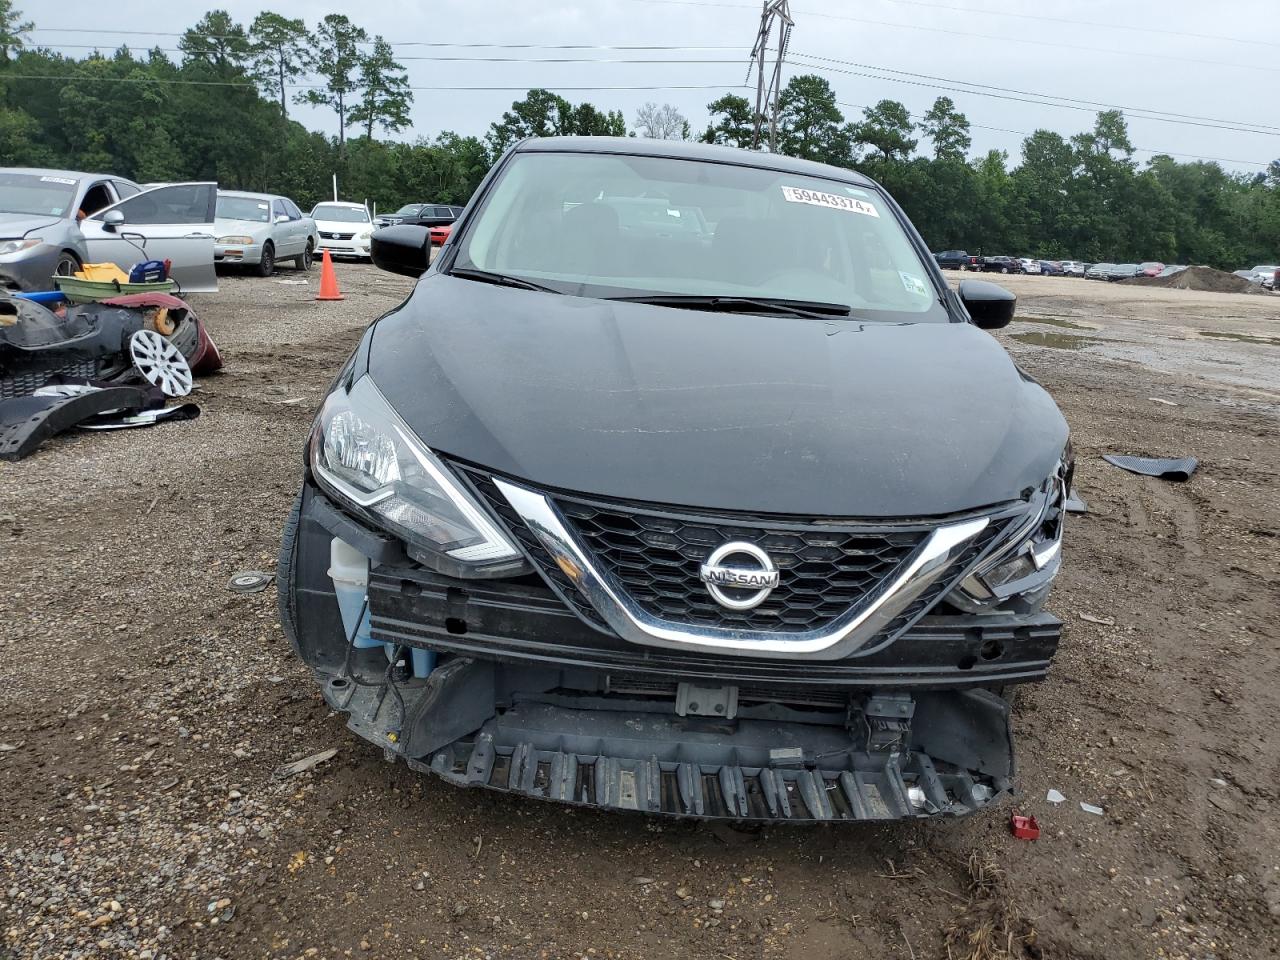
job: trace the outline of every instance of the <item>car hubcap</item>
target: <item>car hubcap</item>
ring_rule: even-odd
[[[129,350],[134,366],[147,382],[159,388],[168,397],[186,396],[191,392],[193,381],[191,370],[184,356],[169,340],[150,330],[139,330],[129,340]]]

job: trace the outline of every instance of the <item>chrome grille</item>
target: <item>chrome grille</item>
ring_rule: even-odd
[[[894,574],[928,533],[925,529],[818,526],[765,521],[741,516],[696,516],[653,512],[556,497],[557,506],[598,560],[626,587],[632,598],[649,612],[668,621],[728,629],[758,629],[798,632],[822,627],[854,607]],[[738,611],[719,606],[699,578],[700,566],[716,548],[731,541],[751,542],[769,554],[780,574],[780,583],[759,607]]]

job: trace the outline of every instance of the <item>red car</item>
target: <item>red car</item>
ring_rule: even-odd
[[[432,226],[428,227],[432,245],[438,246],[444,244],[448,239],[451,233],[452,228],[452,224]]]
[[[1165,270],[1165,264],[1158,262],[1144,262],[1139,265],[1139,276],[1152,277],[1158,276]]]

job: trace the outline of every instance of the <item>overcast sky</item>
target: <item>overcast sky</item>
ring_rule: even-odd
[[[1043,126],[1068,135],[1092,124],[1092,108],[1071,109],[936,88],[985,84],[983,91],[1018,98],[1044,94],[1193,116],[1199,126],[1130,116],[1131,138],[1144,161],[1155,151],[1222,160],[1228,168],[1254,173],[1280,154],[1280,29],[1276,0],[1131,0],[1077,0],[1070,4],[997,0],[791,0],[795,26],[785,75],[819,71],[829,78],[842,104],[861,106],[886,98],[901,100],[918,117],[940,93],[951,96],[973,125],[973,153],[999,147],[1017,156],[1024,133]],[[275,0],[264,7],[312,24],[325,12],[338,11],[394,44],[414,86],[546,87],[606,109],[621,109],[632,126],[637,108],[647,100],[672,103],[700,133],[708,121],[707,103],[742,84],[759,20],[759,3],[742,0],[388,0],[372,3],[339,2],[323,8],[302,0]],[[16,4],[38,27],[85,27],[85,35],[35,32],[32,39],[80,55],[71,43],[117,45],[108,28],[180,31],[198,19],[206,5],[145,0],[64,0],[56,5],[20,0]],[[418,90],[413,110],[414,127],[402,137],[433,136],[443,129],[480,136],[521,93],[514,91]],[[659,45],[701,49],[674,51],[437,48],[404,45],[413,43]],[[726,61],[709,63],[499,63],[408,59],[439,56],[560,57]],[[218,3],[246,26],[265,5],[254,0],[222,0]],[[322,111],[296,106],[295,115],[312,127],[336,134],[336,119]],[[707,86],[716,89],[574,90],[570,87]],[[1223,122],[1267,129],[1256,132],[1210,128]],[[815,71],[810,56],[843,61]],[[117,38],[139,48],[151,45],[144,37]],[[884,79],[883,68],[920,75]],[[173,48],[175,37],[155,38],[155,43]],[[844,105],[847,117],[861,112]]]

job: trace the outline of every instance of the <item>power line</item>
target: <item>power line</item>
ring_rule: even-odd
[[[705,51],[740,51],[741,45],[622,44],[618,45],[526,43],[413,41],[396,41],[388,44],[393,47],[448,48],[469,49],[540,49],[567,50],[700,52]],[[81,33],[104,34],[115,36],[145,36],[184,37],[185,33],[173,32],[80,28],[52,28],[34,27],[30,33]],[[102,49],[106,44],[80,44],[56,42],[49,45],[61,48]],[[203,39],[226,39],[248,40],[247,36],[200,34]],[[175,48],[158,48],[173,52],[183,52]],[[361,41],[370,44],[375,41]]]
[[[502,63],[558,63],[625,64],[675,64],[716,65],[741,64],[741,58],[726,59],[684,58],[618,58],[596,57],[533,57],[421,55],[417,56],[398,56],[402,61]],[[57,44],[61,49],[102,49],[97,45]],[[172,48],[152,47],[147,52],[158,51],[164,53],[183,53],[184,51]]]
[[[1202,41],[1206,40],[1266,46],[1280,46],[1274,42],[1254,39],[1234,37],[1213,34],[1193,33],[1159,28],[1148,25],[1135,25],[1091,22],[1084,24],[1077,19],[1021,13],[987,8],[980,9],[962,9],[929,0],[888,0],[888,2],[939,9],[961,14],[976,14],[1088,27],[1091,31],[1114,30],[1137,32],[1145,35],[1158,34]]]
[[[1138,152],[1172,156],[1197,160],[1265,167],[1269,166],[1271,162],[1265,162],[1202,156],[1195,154],[1189,154],[1143,147],[1134,146],[1133,151]],[[1029,137],[1040,131],[1024,131],[990,126],[974,123],[968,123],[969,128],[1017,135]],[[865,105],[840,101],[836,101],[838,106],[854,109],[865,110],[869,108]],[[1045,132],[1054,132],[1065,139],[1069,136],[1044,128]]]
[[[1268,133],[1280,133],[1280,127],[1266,124],[1256,124],[1246,121],[1225,120],[1220,118],[1184,114],[1152,108],[1129,106],[1025,90],[1003,85],[983,84],[885,67],[835,58],[822,57],[796,51],[795,55],[811,60],[833,63],[923,79],[959,84],[964,86],[1086,105],[1092,108],[1118,109],[1127,112],[1156,114],[1174,118],[1228,125],[1234,128],[1257,127],[1249,132]]]
[[[924,80],[851,70],[814,63],[796,63],[797,66],[824,72],[841,74],[947,91],[951,93],[966,94],[996,99],[1091,113],[1096,112],[1095,108],[1078,104],[1037,99],[953,86]],[[1269,136],[1278,135],[1266,130],[1213,123],[1206,123],[1159,116],[1142,116],[1135,113],[1134,118],[1150,120],[1172,124]]]
[[[1173,54],[1165,54],[1135,50],[1113,50],[1100,47],[1031,38],[994,35],[950,28],[928,26],[923,24],[885,21],[841,14],[805,11],[806,17],[852,22],[861,24],[938,33],[952,37],[959,36],[996,41],[1005,44],[1028,44],[1097,53],[1113,56],[1140,57],[1173,61],[1183,65],[1196,64],[1276,73],[1280,73],[1280,68],[1245,63],[1194,58]],[[691,7],[755,9],[747,4],[720,2],[703,2],[699,0],[631,0],[629,1]]]
[[[450,85],[410,85],[408,89],[418,91],[478,91],[517,92],[540,88],[552,91],[579,92],[714,90],[719,91],[746,88],[740,83],[721,84],[615,85]],[[4,79],[64,82],[89,84],[103,82],[229,87],[257,90],[257,85],[252,83],[225,81],[193,80],[176,78],[134,77],[98,77],[39,75],[4,73]],[[286,89],[327,89],[325,84],[291,84],[285,84]]]

